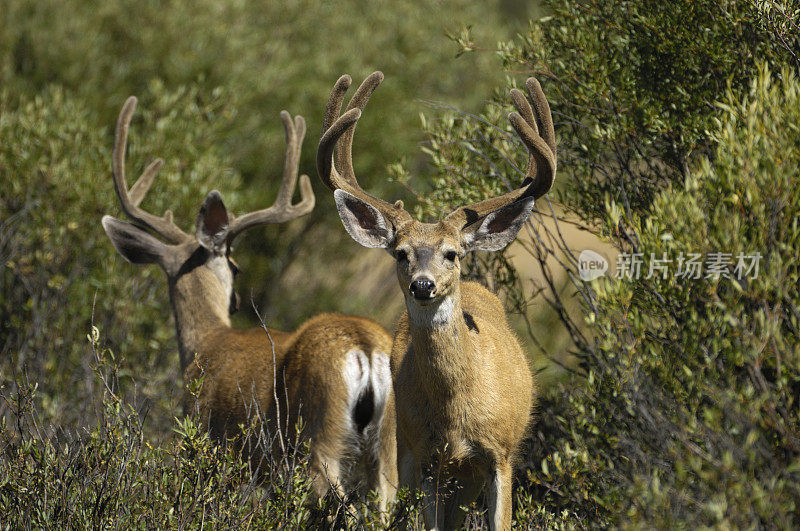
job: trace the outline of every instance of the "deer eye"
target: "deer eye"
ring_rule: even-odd
[[[456,251],[451,250],[447,251],[446,251],[444,255],[446,260],[453,262],[454,262],[457,256],[457,255]]]
[[[404,250],[397,250],[395,253],[395,257],[398,262],[406,261],[408,258],[407,252]]]

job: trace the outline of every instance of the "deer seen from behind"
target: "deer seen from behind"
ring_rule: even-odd
[[[391,204],[367,194],[357,182],[351,158],[354,129],[369,98],[384,76],[379,71],[365,79],[340,117],[340,109],[351,78],[343,75],[335,84],[325,111],[323,134],[318,147],[317,166],[321,179],[332,190],[341,220],[350,236],[364,247],[383,248],[395,257],[397,275],[407,308],[398,323],[390,359],[396,401],[399,483],[423,491],[423,515],[427,529],[453,529],[462,525],[465,516],[462,506],[468,506],[486,487],[490,528],[506,530],[511,527],[512,465],[530,419],[536,388],[524,353],[510,327],[499,299],[479,284],[460,280],[461,260],[470,250],[498,251],[512,242],[532,211],[534,201],[550,189],[556,172],[556,144],[549,106],[536,79],[527,80],[528,99],[515,88],[510,95],[519,112],[508,117],[529,152],[528,176],[519,188],[498,197],[458,208],[437,223],[422,223],[412,218],[400,201]]]
[[[156,159],[129,190],[125,179],[125,154],[130,123],[137,101],[131,96],[121,110],[116,129],[112,163],[113,182],[122,210],[133,224],[104,215],[102,225],[117,251],[133,264],[158,264],[166,273],[178,340],[180,363],[185,383],[202,379],[195,406],[201,421],[215,440],[236,439],[241,424],[248,425],[256,414],[266,419],[270,432],[293,430],[299,413],[307,424],[302,436],[310,440],[314,491],[322,498],[332,487],[341,498],[365,480],[369,487],[378,491],[382,506],[393,498],[397,481],[393,398],[388,357],[392,339],[381,326],[365,318],[328,314],[316,316],[291,333],[266,328],[234,329],[229,318],[239,304],[233,287],[238,268],[230,255],[232,241],[244,231],[265,224],[282,223],[304,215],[313,209],[315,198],[307,175],[299,177],[301,201],[292,205],[305,126],[304,118],[281,112],[287,143],[283,178],[274,204],[268,208],[234,217],[226,208],[218,191],[209,192],[199,211],[193,233],[184,232],[174,223],[170,211],[159,217],[138,208],[164,161]],[[268,449],[239,442],[239,446],[259,473]],[[185,407],[191,410],[194,399],[185,388]],[[273,450],[285,444],[288,432],[274,441]]]

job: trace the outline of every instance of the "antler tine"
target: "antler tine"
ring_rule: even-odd
[[[163,159],[159,158],[155,160],[147,167],[139,178],[129,190],[128,195],[133,205],[138,207],[144,197],[147,193],[155,178],[158,174],[164,163]]]
[[[509,114],[509,120],[529,152],[529,160],[525,179],[519,188],[497,197],[488,199],[468,206],[458,208],[446,217],[462,226],[467,226],[493,211],[522,198],[531,197],[537,199],[545,194],[551,187],[554,180],[557,165],[555,135],[550,108],[539,83],[535,78],[529,78],[526,83],[527,91],[533,107],[521,91],[512,88],[510,96],[518,111]]]
[[[352,147],[355,127],[371,95],[384,78],[382,72],[376,71],[366,78],[359,87],[347,106],[343,114],[339,116],[344,96],[351,83],[351,77],[345,74],[339,78],[333,88],[325,110],[325,116],[323,122],[323,133],[317,150],[317,167],[320,178],[327,187],[333,191],[341,189],[371,204],[391,219],[398,221],[410,217],[403,209],[400,202],[393,205],[366,193],[358,183],[354,171],[352,159]]]
[[[158,159],[151,163],[129,191],[127,187],[125,175],[125,154],[130,123],[137,104],[137,99],[132,95],[126,101],[119,115],[115,133],[115,139],[112,157],[112,175],[117,195],[124,213],[136,223],[155,232],[165,240],[172,244],[179,244],[190,237],[172,222],[172,213],[168,210],[163,217],[156,216],[138,208],[138,206],[149,189],[155,177],[163,165],[163,160]]]
[[[324,184],[333,191],[343,186],[347,186],[341,179],[340,175],[335,166],[333,159],[335,149],[339,139],[346,129],[352,126],[360,116],[360,110],[352,111],[340,117],[341,108],[344,97],[352,81],[350,76],[346,74],[340,77],[334,85],[325,109],[322,133],[317,152],[317,164],[318,172]]]
[[[352,156],[352,150],[354,135],[357,124],[357,121],[353,126],[345,129],[340,139],[337,143],[336,157],[340,166],[340,170],[343,176],[357,186],[354,172]],[[362,112],[366,106],[373,92],[380,84],[383,80],[384,76],[382,72],[376,71],[366,78],[359,87],[344,112],[356,109]]]
[[[529,97],[535,110],[535,121],[529,103],[521,93],[517,91],[517,97],[511,96],[521,114],[511,113],[509,118],[516,131],[525,144],[529,152],[529,161],[526,176],[534,181],[528,185],[529,190],[524,194],[538,199],[550,189],[554,180],[557,166],[557,153],[553,123],[549,105],[538,81],[532,77],[527,80],[526,85]]]
[[[301,149],[306,130],[305,120],[299,115],[293,119],[287,111],[282,111],[280,115],[284,127],[286,138],[286,151],[281,185],[274,203],[270,207],[243,215],[232,220],[230,226],[228,240],[232,241],[238,234],[252,227],[265,224],[286,222],[306,214],[314,208],[315,200],[309,177],[305,174],[300,176],[299,180],[301,196],[301,201],[292,206],[291,201],[297,183]]]
[[[530,77],[526,82],[526,86],[530,98],[536,109],[536,115],[540,121],[539,128],[543,138],[549,147],[555,160],[557,152],[553,122],[549,104],[544,94],[540,84],[536,78]]]
[[[318,146],[317,155],[317,167],[318,173],[321,179],[326,186],[333,191],[337,189],[346,189],[349,191],[352,187],[351,183],[342,178],[341,174],[337,170],[334,161],[334,153],[338,141],[347,128],[351,128],[361,116],[361,111],[358,109],[352,109],[336,119],[323,133]]]
[[[350,76],[345,74],[338,79],[333,88],[325,109],[325,113],[323,121],[323,134],[330,128],[340,115],[342,102],[346,93],[350,86],[352,81]]]
[[[285,110],[280,113],[281,120],[284,126],[286,142],[286,148],[283,173],[281,185],[276,199],[276,203],[285,203],[289,204],[294,193],[299,168],[299,164],[302,144],[306,131],[306,124],[304,118],[299,115],[295,117],[293,122],[291,115]]]
[[[341,188],[349,191],[354,188],[360,189],[355,176],[352,160],[352,145],[356,124],[371,95],[384,78],[382,72],[376,71],[366,78],[359,87],[346,108],[344,114],[339,115],[344,97],[351,83],[350,75],[344,75],[339,78],[333,88],[326,107],[323,123],[323,133],[318,150],[318,170],[321,163],[325,168],[325,172],[320,172],[323,182],[332,190]]]

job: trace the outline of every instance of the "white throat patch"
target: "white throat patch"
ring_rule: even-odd
[[[415,326],[438,328],[447,325],[451,320],[455,306],[455,302],[452,297],[448,296],[437,303],[424,306],[414,303],[407,304],[408,313],[411,320]]]
[[[221,256],[215,256],[206,262],[206,266],[214,275],[217,279],[225,295],[224,303],[227,305],[231,298],[233,290],[233,275],[231,271],[226,258]]]

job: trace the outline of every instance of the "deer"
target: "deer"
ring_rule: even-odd
[[[396,274],[407,306],[398,321],[391,354],[391,371],[395,395],[399,484],[423,492],[423,517],[427,529],[454,529],[464,523],[464,509],[485,489],[490,529],[510,530],[512,515],[512,467],[521,442],[527,433],[537,390],[527,359],[508,322],[500,299],[480,284],[460,280],[461,261],[469,251],[499,251],[511,243],[531,213],[535,201],[550,189],[556,172],[556,142],[550,108],[537,80],[527,79],[528,98],[516,88],[509,94],[518,111],[508,117],[528,151],[527,176],[519,187],[502,195],[457,208],[435,224],[415,220],[404,208],[403,202],[388,203],[365,192],[359,184],[353,168],[352,147],[355,127],[373,91],[384,80],[382,72],[375,72],[364,80],[341,115],[342,102],[352,80],[347,74],[336,81],[326,106],[316,162],[319,177],[333,193],[338,214],[349,236],[364,247],[385,249],[396,259]]]
[[[138,100],[130,96],[119,113],[112,156],[112,181],[123,212],[133,223],[104,215],[102,225],[117,252],[131,264],[157,264],[166,272],[177,337],[180,365],[184,380],[184,407],[187,412],[192,401],[203,426],[216,442],[237,438],[241,425],[251,422],[261,411],[272,429],[289,431],[301,413],[305,426],[302,437],[309,441],[313,491],[320,500],[332,490],[342,499],[360,484],[363,475],[369,488],[378,492],[381,511],[394,496],[397,483],[394,409],[389,360],[391,337],[380,325],[366,318],[324,313],[306,321],[294,333],[261,327],[246,329],[232,328],[230,317],[240,303],[233,284],[239,270],[231,255],[233,240],[242,232],[265,224],[284,223],[309,213],[316,202],[308,175],[299,178],[301,200],[292,205],[305,129],[304,118],[280,112],[286,138],[286,150],[282,180],[273,206],[235,217],[227,209],[218,190],[210,191],[200,207],[193,234],[185,232],[174,223],[171,210],[159,217],[138,207],[165,161],[159,158],[148,165],[130,190],[126,183],[125,156],[129,128]],[[238,445],[258,472],[264,452]],[[189,392],[188,383],[200,381],[199,391]],[[289,433],[285,433],[275,446],[282,446]]]

